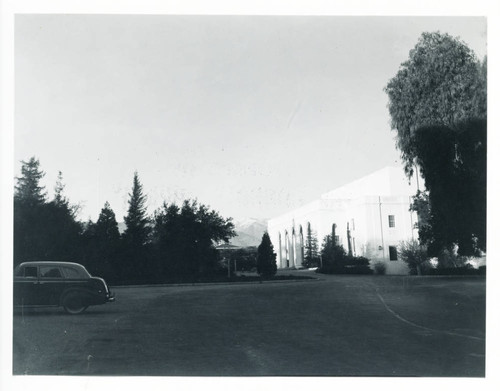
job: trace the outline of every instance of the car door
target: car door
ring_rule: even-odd
[[[57,265],[39,265],[39,280],[38,291],[39,301],[41,305],[59,305],[62,292],[64,291],[65,283],[61,270]]]
[[[38,266],[27,265],[20,268],[16,273],[14,277],[14,305],[21,306],[38,305]]]

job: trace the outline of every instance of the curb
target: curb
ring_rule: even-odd
[[[290,283],[319,281],[321,278],[312,278],[304,279],[302,278],[300,279],[279,280],[273,281],[248,281],[226,282],[206,282],[184,283],[162,284],[156,284],[134,285],[108,285],[110,289],[135,288],[164,287],[172,287],[195,286],[200,286],[223,285],[238,285],[261,284]]]

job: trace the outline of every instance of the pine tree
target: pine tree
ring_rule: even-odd
[[[40,162],[33,157],[27,162],[22,161],[21,177],[16,178],[17,182],[14,198],[14,264],[29,259],[59,259],[63,260],[74,259],[80,256],[80,244],[81,224],[75,220],[75,210],[70,207],[69,202],[62,194],[63,189],[61,173],[55,189],[55,199],[47,203],[45,188],[39,184],[45,174],[40,169]]]
[[[87,247],[87,266],[92,273],[101,276],[110,281],[116,281],[120,275],[119,254],[120,235],[115,215],[107,200],[95,224],[90,222],[86,231]]]
[[[66,205],[68,204],[68,200],[66,198],[63,194],[63,193],[65,186],[62,182],[62,173],[63,172],[59,171],[54,191],[55,194],[54,201],[57,205]]]
[[[70,214],[73,219],[75,219],[80,209],[80,205],[76,204],[70,204],[69,200],[64,194],[65,185],[63,182],[62,172],[59,170],[56,183],[54,189],[54,198],[52,202],[55,206],[60,208],[66,211]]]
[[[276,257],[276,253],[274,252],[274,248],[272,244],[268,233],[266,231],[263,235],[261,243],[258,248],[257,261],[257,271],[259,275],[267,277],[276,275],[277,270]]]
[[[46,203],[46,195],[45,188],[40,185],[40,180],[46,175],[40,168],[40,161],[33,156],[28,162],[21,161],[22,165],[21,171],[22,177],[16,177],[17,183],[15,187],[15,192],[14,197],[16,201],[19,201],[29,205],[40,205]]]
[[[309,224],[308,222],[306,234],[305,252],[304,263],[306,267],[311,267],[318,266],[318,260],[319,256],[318,247],[318,242],[316,233],[312,230],[310,222]]]
[[[138,173],[134,172],[132,193],[129,193],[129,197],[128,205],[129,203],[128,214],[124,218],[126,229],[124,233],[124,238],[127,244],[135,248],[139,248],[143,246],[148,242],[150,230],[149,221],[146,212],[146,206],[145,206],[147,198],[143,193],[142,185],[139,180]]]
[[[132,192],[129,195],[129,202],[128,214],[124,217],[126,228],[123,234],[123,261],[120,273],[125,280],[140,282],[150,277],[151,270],[148,244],[150,239],[151,228],[149,219],[146,213],[146,201],[147,197],[143,194],[143,190],[137,172],[134,173]]]
[[[118,226],[116,219],[115,214],[111,208],[110,204],[106,201],[101,211],[97,221],[95,225],[95,229],[96,235],[100,238],[105,241],[114,243],[118,241],[120,237]]]

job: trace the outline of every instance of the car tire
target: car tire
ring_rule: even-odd
[[[66,295],[63,300],[63,307],[66,313],[73,315],[77,315],[82,313],[89,307],[85,303],[84,298],[79,293],[73,292]]]

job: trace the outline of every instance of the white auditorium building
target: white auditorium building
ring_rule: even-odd
[[[332,224],[336,225],[336,239],[346,250],[350,247],[354,255],[369,258],[372,265],[377,262],[385,262],[387,274],[408,274],[408,269],[405,263],[398,258],[397,247],[401,241],[418,238],[418,231],[416,227],[417,215],[409,210],[411,198],[417,192],[417,184],[409,182],[402,169],[397,167],[386,167],[367,176],[324,194],[317,200],[268,221],[268,231],[276,253],[278,268],[301,268],[304,257],[304,249],[308,224],[317,235],[319,251],[325,236],[332,233]]]

